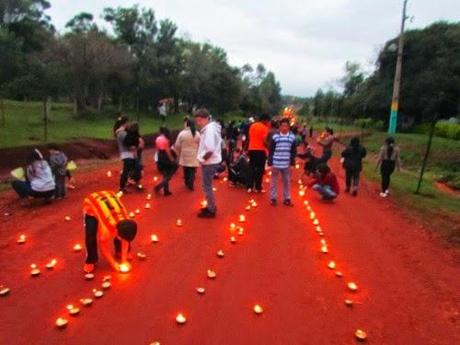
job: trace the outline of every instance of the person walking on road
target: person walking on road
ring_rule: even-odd
[[[199,162],[197,158],[198,148],[200,141],[200,133],[196,129],[194,121],[187,118],[185,121],[185,127],[179,134],[175,143],[174,148],[179,157],[179,165],[183,167],[184,181],[187,188],[192,191],[194,190],[194,184],[196,172],[196,168],[199,166]]]
[[[395,140],[392,136],[385,139],[385,144],[381,147],[377,164],[376,168],[380,167],[381,181],[381,189],[380,196],[384,198],[388,197],[389,193],[389,188],[391,177],[396,167],[400,171],[401,166],[400,155],[400,151],[399,147],[395,145]]]
[[[155,142],[155,146],[157,151],[157,167],[159,171],[162,175],[162,179],[154,188],[154,192],[158,195],[162,188],[164,196],[168,196],[172,195],[172,194],[169,188],[169,183],[171,179],[174,175],[178,167],[176,162],[176,158],[173,153],[171,149],[170,140],[170,133],[167,127],[161,126],[159,132],[160,130],[160,135],[156,138]]]
[[[214,218],[216,215],[217,209],[212,185],[213,179],[222,161],[222,145],[221,128],[219,124],[214,121],[211,121],[210,115],[207,109],[203,108],[197,110],[194,114],[197,125],[200,129],[201,138],[198,150],[197,158],[201,165],[202,169],[202,188],[205,195],[206,196],[207,206],[198,213],[198,217],[203,218]]]
[[[269,130],[269,126],[270,118],[268,114],[262,114],[257,122],[254,123],[250,126],[248,134],[248,152],[252,178],[248,191],[253,190],[256,192],[262,192],[262,183],[265,170],[265,166],[267,158],[267,141]]]
[[[350,145],[342,152],[343,166],[345,170],[346,174],[346,185],[345,192],[351,192],[352,196],[357,196],[360,174],[362,167],[362,159],[366,156],[367,152],[365,148],[361,146],[359,137],[353,137],[350,142]]]
[[[290,191],[291,169],[295,165],[296,149],[295,136],[290,131],[290,126],[289,119],[283,118],[280,122],[279,133],[273,135],[270,145],[268,161],[268,165],[272,167],[272,174],[270,190],[270,202],[274,207],[277,203],[277,184],[279,175],[281,175],[283,186],[284,205],[289,206],[293,206],[291,199]]]

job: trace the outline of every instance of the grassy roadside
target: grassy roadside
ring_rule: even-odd
[[[102,139],[112,139],[112,134],[111,130],[116,116],[114,111],[99,115],[92,118],[74,118],[72,111],[72,105],[67,103],[52,103],[49,117],[48,138],[48,142],[65,142],[84,137]],[[38,144],[43,143],[44,131],[43,126],[42,103],[38,102],[19,102],[6,100],[4,103],[5,107],[5,127],[0,121],[0,148],[4,148]],[[142,134],[151,134],[157,132],[162,123],[158,116],[152,112],[144,112],[139,114],[139,121]],[[166,124],[169,128],[174,129],[182,128],[184,114],[176,114],[168,116]],[[138,116],[134,110],[129,110],[124,112],[131,120],[137,120]],[[223,116],[226,120],[231,119],[237,119],[241,118],[239,113],[230,113]]]

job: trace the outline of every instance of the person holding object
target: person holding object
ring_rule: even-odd
[[[129,257],[130,245],[137,233],[137,224],[133,220],[129,220],[128,212],[116,194],[108,191],[100,191],[88,195],[84,200],[83,204],[85,235],[85,240],[87,255],[85,264],[83,270],[87,273],[93,272],[98,261],[98,246],[106,260],[115,270],[125,272],[130,270],[131,266],[128,262]],[[115,247],[115,256],[114,256],[109,244],[112,239]]]
[[[210,115],[207,109],[203,108],[197,110],[194,114],[197,126],[200,130],[201,137],[198,149],[197,158],[201,165],[202,169],[202,188],[207,201],[207,207],[201,209],[197,216],[201,218],[215,218],[217,209],[212,185],[213,179],[222,161],[222,145],[221,126],[216,122],[211,120]]]
[[[252,191],[259,192],[263,192],[262,183],[265,170],[265,165],[267,158],[267,139],[269,132],[270,116],[264,113],[259,117],[259,121],[255,122],[249,127],[248,138],[248,151],[252,180],[249,187]]]

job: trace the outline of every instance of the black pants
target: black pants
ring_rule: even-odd
[[[170,192],[169,187],[169,183],[172,178],[177,170],[177,165],[173,165],[168,163],[167,165],[164,165],[160,163],[157,164],[159,170],[163,177],[161,181],[154,187],[155,191],[160,191],[162,188],[165,194],[171,193]]]
[[[98,260],[97,238],[98,226],[98,222],[97,218],[89,215],[85,215],[85,220],[84,218],[85,226],[85,242],[87,254],[86,263],[91,264],[95,264]],[[115,256],[121,256],[121,242],[118,238],[114,238]]]
[[[355,187],[357,188],[359,184],[360,172],[360,170],[356,169],[347,169],[345,170],[346,174],[346,187],[349,191],[350,187]]]
[[[262,184],[265,168],[266,158],[267,160],[266,152],[263,150],[249,150],[249,162],[251,170],[252,180],[251,187],[249,188],[254,188],[259,191],[262,190]]]
[[[196,172],[196,167],[190,167],[184,166],[183,168],[184,180],[185,184],[190,190],[194,190],[194,184]]]
[[[138,171],[139,167],[135,158],[127,158],[127,159],[123,159],[123,170],[120,179],[120,190],[126,189],[125,188],[129,177],[130,177],[138,183],[140,180],[140,171]]]
[[[381,179],[381,184],[382,192],[385,192],[389,187],[391,179],[391,176],[395,169],[395,161],[391,160],[383,160],[381,166],[380,170],[382,181]]]

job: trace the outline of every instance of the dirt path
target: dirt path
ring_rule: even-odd
[[[136,218],[141,228],[133,250],[148,254],[147,261],[135,261],[133,271],[126,275],[114,274],[101,262],[94,281],[84,281],[81,271],[84,254],[72,252],[73,243],[83,243],[81,201],[86,193],[116,186],[116,177],[106,178],[107,169],[117,172],[118,166],[114,166],[78,175],[79,187],[67,200],[46,206],[23,209],[8,201],[13,195],[6,193],[0,198],[1,212],[12,212],[11,216],[2,216],[2,230],[0,234],[0,283],[11,287],[11,295],[0,299],[0,337],[2,344],[145,344],[158,340],[163,344],[354,344],[354,331],[359,328],[368,332],[368,344],[459,344],[460,269],[453,253],[401,215],[391,201],[378,199],[373,185],[364,183],[358,198],[342,194],[334,204],[323,203],[309,190],[303,199],[297,195],[297,185],[293,187],[295,208],[269,206],[266,194],[250,195],[223,182],[216,181],[219,215],[215,220],[200,220],[195,216],[202,193],[185,191],[179,173],[172,185],[173,197],[152,199],[152,209],[144,210],[145,195],[133,193],[125,196],[124,201],[131,210],[139,208],[142,213]],[[79,317],[71,318],[67,330],[59,331],[53,327],[56,318],[66,314],[65,306],[91,294],[92,289],[99,286],[103,276],[108,273],[113,275],[112,288],[89,308],[83,308]],[[329,253],[320,253],[321,243],[303,203],[304,199],[310,202],[324,231]],[[242,213],[246,213],[245,234],[237,237],[238,244],[231,244],[229,226]],[[31,262],[38,264],[43,271],[39,278],[29,276]],[[154,173],[150,163],[146,171],[145,185],[150,190]],[[326,265],[333,259],[344,276],[340,279]],[[53,257],[59,261],[54,271],[46,271],[43,265]],[[188,323],[179,327],[173,319],[180,312],[185,313]],[[251,197],[260,205],[248,212],[243,210]],[[352,280],[360,287],[356,293],[349,292],[345,284]],[[14,242],[20,233],[27,234],[27,243],[20,246]],[[263,306],[265,314],[255,315],[251,308],[257,303]],[[215,280],[207,280],[206,273],[210,268],[218,272]],[[159,244],[149,243],[152,232],[159,236]],[[198,295],[194,289],[200,285],[206,288],[205,295]],[[344,306],[346,297],[357,303],[351,308]],[[174,225],[177,218],[184,219],[182,228]],[[226,256],[221,259],[215,255],[220,248]],[[69,222],[63,221],[66,214],[73,219]]]

